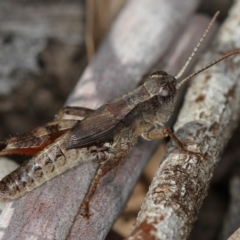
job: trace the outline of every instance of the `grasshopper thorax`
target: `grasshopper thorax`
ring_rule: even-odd
[[[151,74],[150,74],[149,78],[144,84],[145,87],[151,96],[155,96],[157,95],[161,97],[166,98],[170,97],[176,94],[176,86],[177,80],[172,76],[163,71],[158,71]]]

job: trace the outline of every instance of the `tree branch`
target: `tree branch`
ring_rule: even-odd
[[[186,239],[191,230],[202,202],[207,193],[208,186],[215,167],[224,148],[236,127],[239,119],[240,103],[240,69],[239,65],[240,55],[224,60],[224,61],[207,70],[202,74],[198,76],[187,93],[185,103],[175,125],[175,131],[177,135],[189,150],[205,153],[208,161],[203,161],[197,158],[180,153],[173,142],[169,144],[167,153],[150,187],[149,191],[138,216],[137,222],[129,238],[127,239],[146,239],[145,237],[156,239]],[[216,39],[211,49],[204,57],[198,65],[198,69],[217,58],[224,53],[233,49],[240,48],[239,36],[240,32],[239,21],[240,1],[238,0],[232,8],[229,17],[221,28]]]

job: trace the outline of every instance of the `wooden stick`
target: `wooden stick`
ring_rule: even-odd
[[[166,155],[151,185],[150,189],[138,216],[137,222],[129,239],[143,239],[148,233],[148,238],[159,239],[187,239],[203,200],[207,193],[208,186],[215,167],[224,148],[236,127],[239,120],[240,102],[240,71],[239,64],[240,56],[235,56],[224,61],[207,70],[197,77],[193,83],[186,96],[185,103],[175,125],[175,131],[182,142],[188,146],[189,150],[198,151],[205,153],[208,160],[205,162],[198,159],[179,153],[174,144],[170,144]],[[240,27],[238,27],[240,19],[238,12],[240,11],[240,1],[236,1],[231,10],[228,18],[222,27],[210,51],[204,57],[196,68],[198,69],[227,52],[233,49],[240,49],[239,41]]]

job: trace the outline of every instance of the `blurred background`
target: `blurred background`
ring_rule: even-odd
[[[44,124],[49,121],[53,120],[54,116],[64,104],[88,63],[93,58],[96,51],[115,18],[124,6],[128,0],[111,1],[107,0],[70,0],[66,1],[48,0],[10,0],[0,2],[0,134],[1,138],[23,133],[33,128]],[[230,200],[230,184],[239,171],[238,161],[240,152],[238,150],[238,133],[236,133],[224,155],[225,160],[220,163],[217,169],[210,188],[208,196],[204,202],[194,229],[189,239],[199,240],[204,239],[219,239]],[[159,163],[159,158],[153,156],[141,177],[124,211],[114,225],[107,239],[121,239],[129,234],[143,200]],[[219,9],[221,13],[219,20],[220,24],[227,15],[229,9],[234,1],[227,0],[202,0],[197,12],[211,17]],[[0,161],[1,175],[6,175],[5,164],[8,169],[10,159]],[[15,166],[15,162],[20,165],[26,158],[22,156],[13,156],[14,163],[9,169]],[[166,145],[164,142],[157,151],[158,156],[164,153]]]

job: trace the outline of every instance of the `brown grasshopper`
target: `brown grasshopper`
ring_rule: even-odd
[[[148,140],[157,139],[170,136],[182,153],[187,154],[194,155],[204,160],[207,159],[200,153],[192,152],[186,149],[174,133],[164,125],[172,114],[176,100],[177,91],[184,82],[220,61],[232,55],[240,53],[240,50],[236,50],[227,54],[181,81],[178,81],[210,29],[218,14],[218,12],[212,19],[195,49],[184,66],[176,77],[169,75],[163,71],[155,72],[151,74],[146,82],[133,91],[123,95],[94,110],[78,107],[67,107],[63,108],[55,121],[35,129],[29,133],[18,137],[14,137],[0,141],[0,155],[15,154],[36,154],[34,158],[28,161],[5,177],[0,182],[0,201],[10,202],[41,185],[45,182],[73,167],[85,161],[96,160],[99,162],[99,168],[83,201],[81,207],[81,213],[86,219],[89,215],[88,205],[101,177],[121,163],[127,155],[139,136]],[[82,116],[84,120],[61,120],[62,114],[68,114]]]

